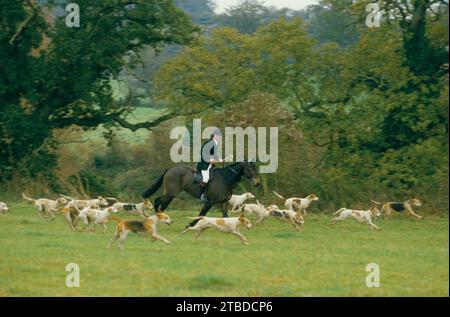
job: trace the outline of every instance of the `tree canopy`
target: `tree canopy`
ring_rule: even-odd
[[[37,173],[43,166],[33,169],[33,162],[43,162],[54,163],[46,151],[41,151],[54,129],[77,125],[87,128],[94,128],[100,124],[124,126],[131,129],[142,127],[151,128],[177,114],[167,114],[154,120],[137,125],[131,124],[126,119],[130,109],[124,102],[119,102],[112,97],[111,80],[117,77],[124,67],[133,68],[138,63],[141,50],[148,46],[158,49],[167,44],[186,44],[191,41],[198,30],[187,15],[175,6],[172,1],[140,0],[77,1],[81,11],[82,21],[80,28],[65,26],[65,16],[56,17],[54,13],[57,7],[65,8],[67,1],[49,2],[45,6],[32,1],[12,1],[2,0],[0,24],[0,61],[2,68],[0,75],[0,178],[8,177],[22,163],[27,162],[27,173]]]

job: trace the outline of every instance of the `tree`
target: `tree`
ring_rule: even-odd
[[[334,42],[344,47],[356,42],[358,39],[359,34],[355,25],[356,22],[349,9],[353,1],[351,0],[322,0],[316,5],[311,5],[307,7],[306,12],[308,18],[308,33],[320,43]]]
[[[142,48],[149,46],[159,49],[166,44],[185,44],[192,40],[197,30],[188,17],[170,1],[148,0],[112,0],[97,2],[86,0],[77,1],[82,15],[80,28],[70,28],[65,25],[65,16],[57,18],[53,13],[56,8],[65,5],[65,1],[51,2],[45,7],[32,0],[22,1],[1,0],[0,37],[0,62],[4,68],[0,75],[0,179],[6,179],[20,168],[26,174],[34,175],[43,169],[49,170],[55,159],[48,152],[53,129],[64,128],[74,124],[87,128],[94,128],[101,124],[108,126],[119,125],[134,130],[141,128],[150,129],[180,113],[167,113],[151,121],[131,125],[126,119],[131,109],[127,102],[119,102],[112,97],[111,79],[117,78],[123,67],[133,69],[138,62]]]
[[[303,23],[298,17],[289,21],[281,19],[261,28],[254,34],[242,34],[232,28],[220,28],[215,30],[209,38],[205,38],[195,46],[186,48],[176,57],[163,66],[159,74],[156,86],[161,100],[167,104],[169,108],[178,109],[219,109],[235,103],[242,102],[254,91],[265,91],[280,97],[285,97],[293,94],[292,87],[289,83],[291,78],[301,79],[301,75],[313,56],[311,50],[315,42],[309,38],[302,27]]]
[[[409,1],[405,6],[404,2],[396,0],[387,0],[383,2],[383,9],[390,14],[391,18],[397,20],[403,34],[403,43],[408,63],[408,65],[416,75],[423,75],[431,77],[436,76],[441,76],[448,71],[441,67],[448,62],[448,49],[444,46],[435,46],[427,32],[427,24],[434,20],[445,19],[445,11],[448,19],[448,0],[417,0]]]
[[[288,20],[293,19],[291,18],[302,16],[302,12],[293,10],[286,8],[278,9],[275,7],[268,7],[264,5],[264,3],[257,0],[246,0],[241,2],[237,5],[228,7],[224,13],[216,17],[216,19],[220,27],[230,27],[235,29],[244,34],[250,34],[255,33],[258,28],[268,24],[281,18]]]

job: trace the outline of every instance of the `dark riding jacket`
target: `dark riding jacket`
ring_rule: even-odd
[[[210,164],[210,159],[219,160],[218,153],[218,146],[213,139],[211,139],[203,144],[201,150],[201,161],[197,163],[197,170],[201,171],[202,170],[207,170]],[[204,149],[207,152],[203,158],[203,155]],[[205,147],[209,147],[210,149],[208,154],[207,148],[205,149]]]

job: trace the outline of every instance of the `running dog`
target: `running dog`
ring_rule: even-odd
[[[99,195],[96,199],[82,200],[76,199],[71,197],[60,194],[63,198],[73,201],[73,203],[78,209],[82,209],[89,206],[93,206],[95,205],[101,207],[108,207],[109,203],[108,202],[104,197],[100,196]]]
[[[93,226],[93,230],[91,231],[95,231],[96,224],[98,224],[102,225],[103,229],[103,233],[107,231],[106,221],[107,223],[111,214],[112,213],[116,213],[119,211],[114,207],[110,207],[103,209],[95,209],[91,207],[90,207],[88,211],[86,213],[89,224]]]
[[[76,204],[70,204],[73,202],[69,202],[61,211],[64,217],[68,223],[72,231],[79,231],[76,227],[77,223],[79,219],[80,211],[75,205]]]
[[[7,207],[6,203],[2,202],[0,202],[0,214],[2,214],[6,215],[9,210],[8,205]]]
[[[199,232],[194,236],[194,241],[196,241],[203,231],[209,228],[214,228],[220,231],[233,234],[239,238],[243,244],[249,244],[248,240],[241,234],[239,230],[239,226],[244,226],[249,230],[252,226],[251,222],[242,215],[240,217],[230,218],[222,218],[198,217],[193,218],[189,216],[189,219],[199,220],[195,225],[191,227],[187,227],[182,233],[183,234],[191,230]]]
[[[380,228],[373,223],[371,219],[381,216],[379,209],[375,207],[364,211],[360,210],[353,210],[345,208],[342,208],[332,214],[335,215],[340,214],[331,220],[333,225],[339,221],[343,221],[349,217],[352,217],[359,222],[368,224],[372,230],[373,229],[380,230]]]
[[[119,203],[119,200],[113,197],[105,197],[105,201],[106,200],[108,205],[106,206],[108,207],[112,207],[114,204]]]
[[[242,205],[235,211],[232,213],[243,213],[247,215],[255,214],[257,218],[256,224],[257,224],[264,221],[268,218],[270,217],[270,211],[265,208],[264,205],[260,204],[258,200],[256,202],[258,203],[254,204],[244,204]]]
[[[53,220],[55,217],[54,212],[56,212],[63,208],[67,203],[67,200],[64,198],[59,198],[56,200],[52,200],[44,198],[36,199],[31,198],[26,196],[25,193],[22,193],[23,198],[34,203],[34,204],[38,210],[40,215],[42,219],[44,219],[48,216],[50,216]]]
[[[298,212],[291,210],[280,210],[278,206],[276,205],[271,205],[267,207],[267,209],[271,215],[279,219],[285,220],[291,223],[291,224],[297,231],[301,229],[300,228],[299,226],[303,227],[304,225],[304,219],[300,212]]]
[[[248,192],[241,195],[232,195],[228,202],[231,206],[231,212],[235,212],[240,206],[244,204],[247,200],[255,198],[255,196],[251,193]]]
[[[107,231],[106,222],[108,221],[108,217],[113,213],[117,213],[119,211],[114,207],[109,207],[101,209],[97,206],[88,206],[80,210],[78,215],[78,219],[82,220],[85,226],[85,230],[91,231],[95,231],[95,224],[101,224],[104,230],[103,232]],[[92,227],[93,224],[93,229]]]
[[[155,240],[162,241],[167,244],[170,244],[171,242],[165,238],[157,234],[157,225],[162,223],[164,224],[171,225],[173,222],[167,213],[160,212],[150,217],[148,217],[142,220],[123,220],[114,216],[109,219],[117,222],[116,231],[114,235],[108,244],[106,248],[110,248],[113,243],[120,238],[119,250],[123,250],[125,241],[129,232],[134,232],[132,233],[147,235],[151,237]]]
[[[314,201],[318,201],[319,199],[315,194],[311,194],[309,195],[305,198],[290,198],[286,199],[281,195],[274,191],[272,192],[279,198],[285,201],[284,205],[287,209],[295,211],[300,212],[304,215],[308,214],[307,213],[306,210],[310,204],[310,203]]]
[[[150,201],[146,199],[144,202],[138,204],[124,203],[117,203],[113,204],[113,207],[117,208],[117,210],[121,211],[125,211],[129,213],[131,215],[135,215],[143,217],[147,217],[150,215],[145,212],[147,211],[151,212],[154,208]]]
[[[407,212],[411,215],[416,217],[420,219],[424,218],[423,217],[415,213],[412,208],[414,206],[418,207],[422,206],[421,202],[417,199],[412,199],[402,202],[388,202],[382,203],[372,200],[371,200],[374,204],[378,205],[382,205],[381,213],[385,212],[389,217],[393,212]]]

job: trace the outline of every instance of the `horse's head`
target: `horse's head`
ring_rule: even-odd
[[[258,187],[260,184],[260,178],[257,172],[256,163],[254,162],[242,162],[244,163],[244,167],[243,171],[244,173],[244,177],[248,180],[256,187]]]

